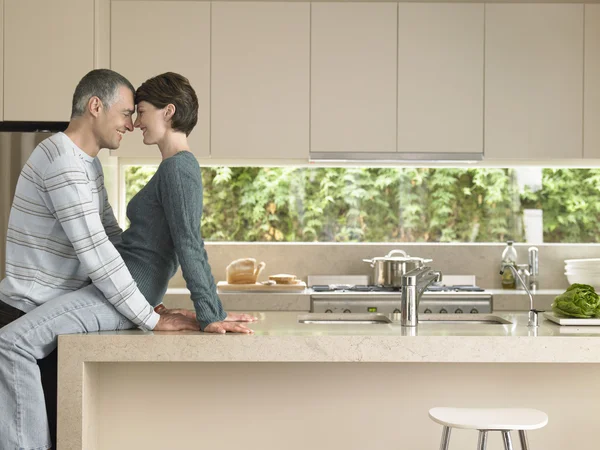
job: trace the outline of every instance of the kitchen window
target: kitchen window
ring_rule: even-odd
[[[547,242],[577,243],[600,242],[600,169],[500,168],[355,168],[231,167],[203,167],[204,203],[202,230],[204,239],[209,241],[274,242],[500,242],[508,240],[536,243]],[[156,171],[156,165],[129,165],[122,168],[125,190],[120,211],[124,212],[126,204],[145,184]],[[123,212],[120,222],[127,226]]]

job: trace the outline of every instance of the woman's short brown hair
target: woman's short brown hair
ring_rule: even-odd
[[[155,107],[161,109],[170,104],[175,105],[175,112],[172,119],[171,125],[173,130],[183,132],[188,136],[196,125],[198,120],[198,113],[199,105],[197,96],[188,79],[178,73],[168,72],[156,76],[145,81],[137,90],[135,94],[135,101],[136,105],[143,101],[150,103]]]

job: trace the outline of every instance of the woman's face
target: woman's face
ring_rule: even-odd
[[[156,108],[151,104],[145,101],[142,101],[137,104],[137,114],[134,126],[142,131],[144,144],[148,145],[157,144],[162,138],[165,135],[168,125],[165,115],[165,108],[161,109]]]

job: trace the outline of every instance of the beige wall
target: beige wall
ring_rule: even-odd
[[[411,255],[433,259],[432,266],[446,274],[459,275],[476,275],[478,285],[487,288],[501,288],[501,281],[498,273],[502,250],[506,244],[319,244],[294,243],[290,244],[252,243],[209,243],[206,246],[213,275],[216,280],[225,280],[225,268],[234,258],[251,257],[267,262],[260,279],[267,279],[269,274],[280,273],[291,273],[305,280],[307,275],[320,274],[352,275],[371,274],[370,266],[361,259],[383,256],[393,249],[403,249]],[[564,259],[592,257],[600,258],[600,244],[538,244],[540,263],[540,289],[560,289],[568,287],[568,282],[564,274]],[[531,246],[526,244],[516,244],[520,263],[527,263],[527,249]],[[184,287],[185,283],[180,272],[171,281],[170,287]]]

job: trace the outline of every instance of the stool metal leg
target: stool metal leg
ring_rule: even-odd
[[[519,430],[519,436],[522,450],[529,450],[530,448],[528,442],[527,435],[525,430]]]
[[[511,437],[510,432],[511,431],[502,431],[502,435],[504,443],[505,450],[513,450]]]
[[[487,442],[487,431],[485,430],[480,430],[479,433],[477,450],[486,450]]]
[[[451,431],[451,428],[447,426],[444,426],[442,436],[440,447],[440,450],[448,450]]]

